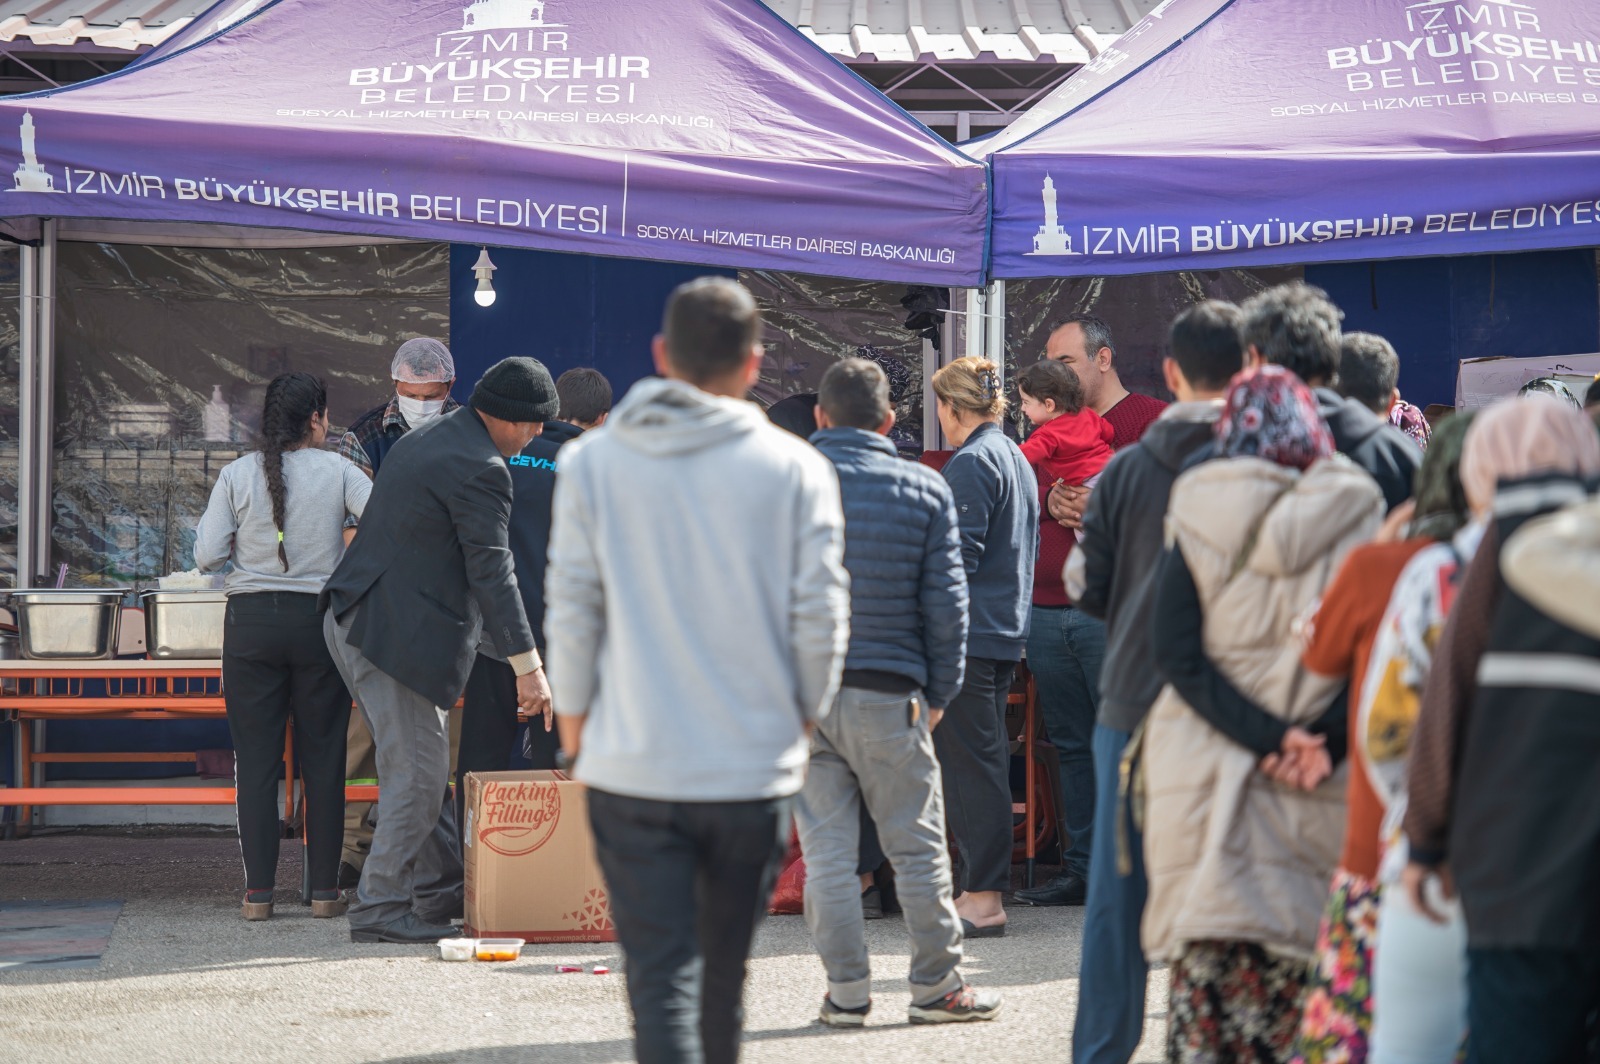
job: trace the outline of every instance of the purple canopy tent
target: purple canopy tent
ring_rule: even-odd
[[[0,99],[0,199],[0,232],[35,245],[22,248],[18,571],[29,573],[49,541],[55,240],[64,239],[287,246],[334,241],[430,240],[923,284],[977,284],[985,271],[987,168],[946,144],[756,0],[701,0],[673,5],[620,0],[227,0],[211,9],[156,55],[119,73],[65,89]]]
[[[119,73],[66,89],[0,100],[0,132],[13,184],[0,195],[0,219],[90,219],[308,230],[363,237],[424,239],[930,284],[975,284],[985,270],[986,170],[933,135],[755,0],[711,0],[667,6],[635,0],[274,0],[218,33]],[[226,23],[233,4],[198,25]]]
[[[1600,240],[1600,3],[1571,0],[1168,0],[1022,119],[976,148],[990,157],[994,180],[992,273],[999,278],[1082,276],[1588,247]]]

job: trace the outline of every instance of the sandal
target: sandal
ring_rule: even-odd
[[[962,917],[961,923],[965,939],[996,938],[1005,937],[1007,925],[1003,923],[992,925],[979,926]]]

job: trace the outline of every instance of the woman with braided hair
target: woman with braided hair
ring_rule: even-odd
[[[286,728],[292,719],[295,749],[305,789],[307,852],[315,918],[340,916],[346,907],[335,884],[343,834],[345,738],[352,701],[323,637],[317,596],[343,554],[346,516],[361,517],[372,483],[352,462],[323,448],[328,432],[326,389],[321,380],[302,372],[273,378],[265,394],[260,449],[223,468],[196,533],[195,558],[201,571],[215,572],[232,563],[224,584],[228,595],[222,666],[227,716],[235,750],[238,824],[246,877],[245,920],[264,920],[271,916],[280,836],[277,791]]]
[[[1001,893],[1009,889],[1012,843],[1012,802],[1009,779],[1009,748],[1004,720],[1011,681],[1027,640],[1039,524],[1037,480],[1018,446],[1005,436],[1000,425],[1006,404],[996,364],[968,355],[938,370],[932,381],[941,428],[955,450],[942,471],[953,492],[969,593],[969,627],[963,685],[949,707],[933,707],[934,716],[947,709],[947,721],[934,732],[935,748],[941,765],[947,820],[955,848],[955,904],[967,938],[1002,936],[1007,928]]]

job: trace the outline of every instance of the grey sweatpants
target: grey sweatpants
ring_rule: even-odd
[[[356,902],[347,913],[352,930],[381,928],[413,911],[428,923],[445,923],[461,903],[463,885],[461,857],[452,801],[447,789],[450,766],[447,713],[381,670],[348,642],[350,625],[337,623],[330,609],[324,620],[324,633],[335,662],[374,738],[380,790],[377,824],[362,872]]]
[[[845,687],[813,736],[809,770],[796,812],[806,870],[804,913],[827,973],[830,997],[839,1007],[856,1008],[868,1003],[871,979],[857,873],[860,802],[864,801],[877,827],[882,847],[896,875],[896,889],[912,941],[911,986],[914,1004],[928,1005],[963,984],[958,969],[962,954],[962,929],[952,901],[952,879],[946,843],[941,776],[928,726],[926,698],[919,692],[904,696]]]

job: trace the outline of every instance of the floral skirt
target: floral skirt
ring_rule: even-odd
[[[1172,965],[1167,1059],[1174,1064],[1284,1064],[1292,1054],[1308,972],[1307,962],[1274,955],[1255,943],[1231,941],[1190,942]]]
[[[1334,874],[1329,899],[1318,934],[1316,966],[1311,975],[1295,1050],[1295,1064],[1365,1064],[1371,1028],[1373,949],[1376,940],[1381,884],[1338,868]]]

